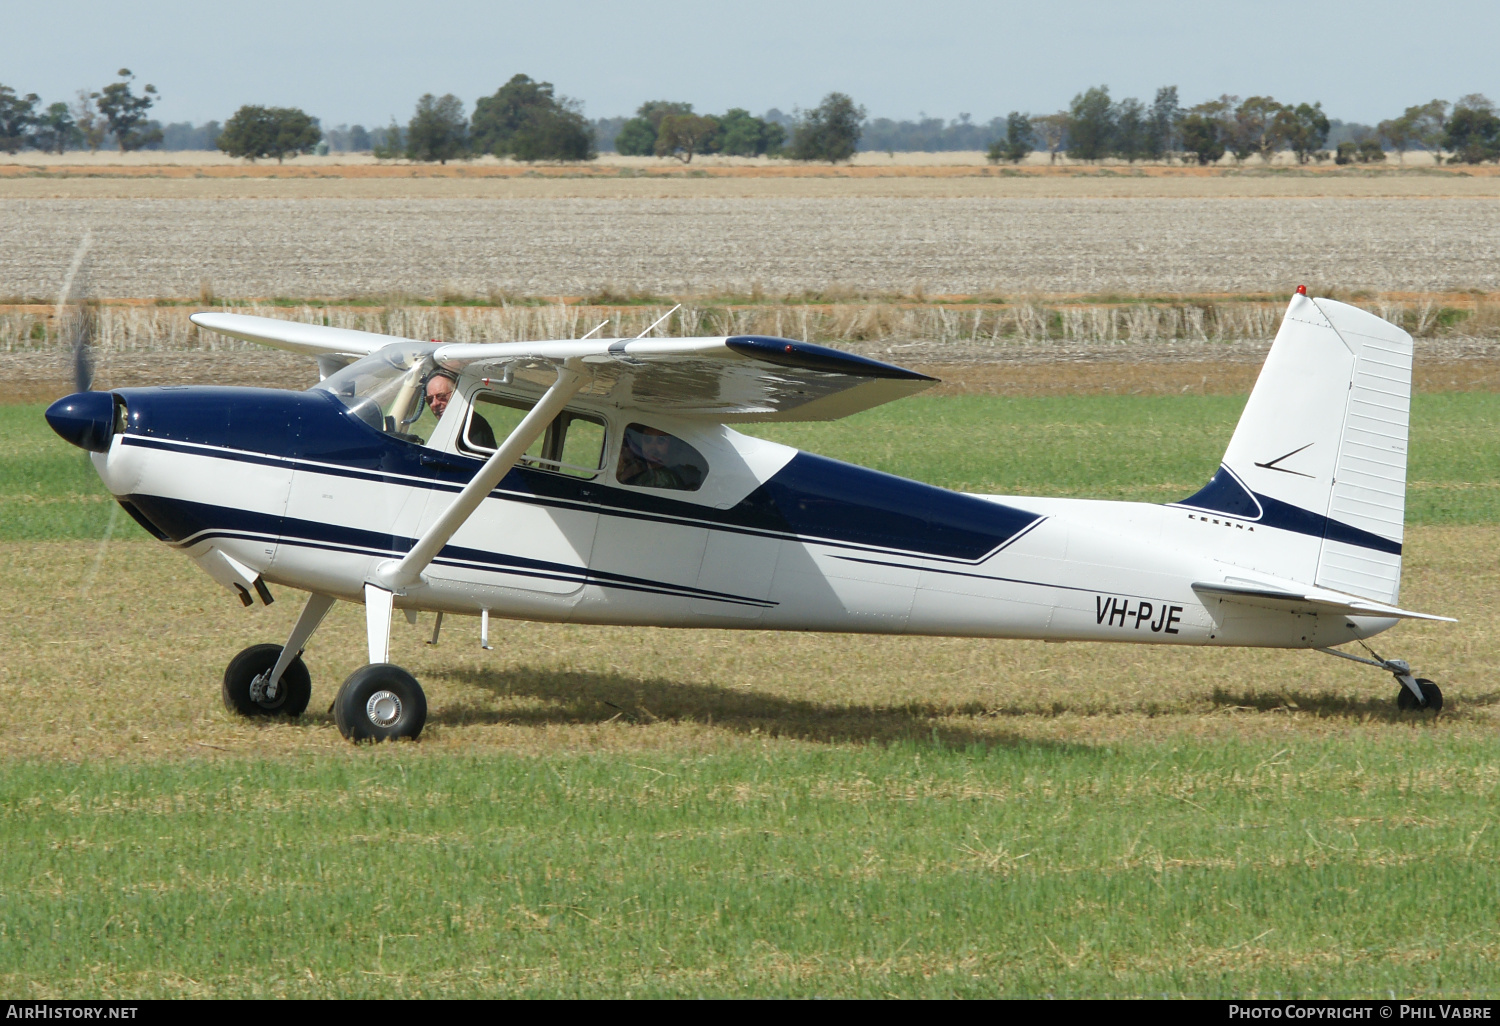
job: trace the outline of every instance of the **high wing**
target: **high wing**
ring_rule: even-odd
[[[1426,620],[1431,621],[1457,622],[1452,618],[1411,611],[1370,599],[1289,581],[1270,584],[1263,582],[1229,582],[1220,583],[1193,583],[1192,588],[1202,598],[1214,597],[1227,601],[1285,611]]]
[[[890,364],[814,344],[766,336],[743,335],[731,337],[600,339],[491,343],[452,343],[439,345],[433,354],[436,362],[454,371],[468,371],[508,382],[532,383],[538,392],[547,390],[565,360],[579,360],[589,379],[580,394],[615,406],[724,421],[787,420],[833,420],[909,395],[938,383],[934,378]],[[200,327],[244,340],[317,357],[324,376],[356,358],[367,356],[389,344],[419,341],[359,331],[240,314],[196,313],[190,319]]]
[[[198,326],[242,340],[313,356],[338,356],[356,358],[369,355],[391,343],[417,341],[374,333],[249,315],[222,313],[194,313],[189,319]]]
[[[326,378],[356,360],[369,355],[392,343],[408,343],[416,341],[369,332],[249,315],[222,313],[194,313],[189,319],[198,326],[245,341],[262,344],[315,357],[321,378]]]
[[[563,360],[578,360],[591,378],[579,394],[619,407],[727,421],[790,420],[833,420],[912,394],[938,383],[934,378],[896,366],[817,345],[774,337],[744,335],[707,338],[649,338],[441,345],[433,355],[437,363],[456,371],[465,370],[506,381],[534,379],[538,389],[547,387]]]

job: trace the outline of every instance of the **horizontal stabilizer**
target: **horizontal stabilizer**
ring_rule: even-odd
[[[1449,622],[1457,622],[1452,618],[1411,611],[1376,601],[1329,590],[1287,582],[1285,587],[1259,583],[1226,583],[1193,583],[1192,588],[1202,598],[1212,597],[1243,604],[1294,612],[1372,617],[1399,618]]]
[[[248,315],[224,313],[194,313],[190,319],[200,327],[246,341],[313,356],[337,356],[364,357],[392,343],[414,341],[375,333]]]

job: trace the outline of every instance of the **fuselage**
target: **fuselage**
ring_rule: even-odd
[[[704,421],[656,418],[706,456],[709,468],[701,487],[689,492],[629,486],[615,473],[627,412],[581,408],[605,424],[605,454],[592,477],[524,465],[513,468],[413,585],[394,598],[398,608],[574,623],[888,633],[1208,645],[1324,647],[1375,634],[1395,621],[1289,612],[1201,599],[1192,584],[1240,574],[1275,574],[1286,553],[1321,541],[1293,531],[1169,505],[967,495],[809,454]],[[425,444],[375,428],[329,392],[221,388],[118,389],[125,420],[93,462],[110,492],[152,534],[206,566],[221,556],[275,584],[357,602],[378,565],[404,554],[483,464],[440,430]],[[1236,537],[1233,560],[1224,559],[1224,533]]]

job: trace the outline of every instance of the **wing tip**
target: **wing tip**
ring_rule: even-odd
[[[738,335],[725,338],[725,346],[745,357],[781,365],[860,377],[936,382],[936,378],[895,365],[820,345],[772,336],[752,335]]]

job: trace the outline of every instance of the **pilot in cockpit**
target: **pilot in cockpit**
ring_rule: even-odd
[[[453,372],[443,368],[438,368],[431,373],[426,381],[425,392],[428,404],[434,416],[440,419],[444,414],[451,400],[458,378]],[[468,439],[476,446],[494,450],[497,446],[491,425],[475,410],[468,431]]]
[[[681,490],[690,490],[680,471],[668,464],[676,439],[666,431],[640,424],[631,424],[625,431],[617,477],[621,483],[635,486]]]

